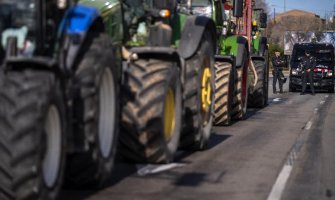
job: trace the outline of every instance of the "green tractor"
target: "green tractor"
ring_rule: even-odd
[[[121,127],[124,131],[121,137],[121,148],[120,153],[126,157],[138,162],[161,163],[167,163],[173,161],[174,155],[178,147],[186,149],[204,149],[208,142],[212,127],[213,91],[214,87],[213,76],[213,55],[215,48],[215,29],[214,24],[209,18],[192,16],[183,8],[184,4],[177,9],[176,1],[153,1],[151,5],[152,10],[146,10],[150,17],[143,20],[131,41],[127,43],[126,50],[130,52],[125,71],[125,78],[123,82],[124,101],[122,116]],[[153,15],[155,10],[159,11],[160,15]]]
[[[237,75],[235,81],[235,88],[232,110],[232,118],[237,119],[245,119],[247,106],[260,108],[265,106],[267,104],[268,94],[268,70],[267,47],[267,40],[259,34],[260,28],[265,28],[266,24],[266,15],[263,11],[258,19],[255,14],[260,9],[255,9],[255,0],[234,0],[232,5],[231,1],[224,1],[224,7],[225,7],[228,20],[225,24],[227,30],[235,35],[226,38],[222,49],[221,54],[226,54],[234,55],[236,60],[236,65]],[[253,23],[257,18],[262,26],[262,27],[256,29],[255,25],[258,24]]]
[[[267,92],[267,66],[261,65],[262,57],[266,48],[266,39],[262,38],[256,41],[253,36],[251,30],[251,15],[246,14],[251,6],[252,1],[243,1],[239,0],[229,1],[205,0],[196,0],[193,4],[192,12],[197,15],[204,15],[210,17],[215,21],[217,30],[218,44],[215,59],[215,98],[214,125],[229,125],[232,119],[245,119],[247,106],[248,105],[264,106],[267,99],[265,95]],[[246,25],[250,23],[250,27]],[[251,43],[253,48],[251,50]]]
[[[243,2],[236,0],[234,3],[235,8],[226,1],[208,0],[198,0],[193,2],[192,11],[195,15],[204,15],[210,17],[215,21],[217,32],[217,49],[215,55],[215,98],[214,121],[214,125],[229,125],[232,119],[243,119],[246,113],[247,101],[247,97],[246,93],[247,89],[247,74],[249,62],[248,40],[243,36],[237,34],[237,28],[236,19],[243,16],[241,12],[243,6]]]
[[[255,8],[253,5],[252,12],[252,23],[251,34],[252,38],[251,49],[251,57],[257,71],[256,71],[258,79],[257,84],[250,90],[248,100],[248,106],[252,107],[261,108],[267,105],[268,101],[269,65],[269,58],[267,40],[264,29],[267,27],[267,15],[262,8]],[[252,78],[256,76],[251,75]]]
[[[211,131],[214,90],[214,67],[213,56],[215,48],[215,27],[213,21],[206,17],[198,17],[190,15],[185,8],[188,4],[177,5],[175,1],[150,1],[130,0],[120,1],[102,0],[98,1],[90,0],[82,0],[78,3],[99,10],[106,31],[118,44],[122,44],[122,50],[117,53],[123,62],[122,95],[121,105],[122,113],[121,119],[120,154],[124,157],[135,162],[164,163],[171,162],[178,147],[189,149],[202,149],[206,147]]]

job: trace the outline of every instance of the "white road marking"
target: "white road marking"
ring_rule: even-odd
[[[282,169],[274,185],[273,186],[269,196],[268,196],[267,200],[280,200],[282,195],[285,188],[285,186],[289,177],[293,167],[290,165],[286,164]]]
[[[137,174],[141,176],[144,176],[149,174],[153,174],[169,170],[173,168],[180,167],[182,167],[186,165],[187,164],[179,163],[171,163],[169,164],[164,164],[160,165],[156,164],[140,165],[136,165],[137,169]]]
[[[304,129],[307,130],[309,130],[310,129],[312,125],[312,121],[308,121],[307,124],[306,124]]]
[[[287,159],[287,161],[283,167],[275,182],[267,199],[268,200],[281,200],[286,184],[289,178],[293,168],[294,163],[297,158],[300,151],[301,146],[296,148],[297,142],[293,147]],[[307,122],[304,128],[305,130],[309,130],[311,128],[312,124],[312,120]],[[314,108],[314,114],[318,113],[319,108]],[[321,105],[325,103],[324,99],[323,101],[320,102]],[[324,97],[328,98],[328,94]]]
[[[325,95],[325,98],[328,98],[329,96],[330,95]]]
[[[277,102],[281,101],[281,98],[277,98],[273,99],[273,102]]]

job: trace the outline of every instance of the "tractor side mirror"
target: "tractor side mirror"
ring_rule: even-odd
[[[260,13],[260,28],[266,28],[267,26],[267,14],[265,13]]]
[[[234,9],[233,7],[233,16],[236,17],[242,17],[243,15],[243,0],[234,0],[233,5]]]

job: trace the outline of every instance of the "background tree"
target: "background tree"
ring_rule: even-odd
[[[269,13],[270,9],[268,3],[267,4],[266,0],[255,0],[255,4],[257,8],[263,8],[265,12],[269,14],[270,12]]]

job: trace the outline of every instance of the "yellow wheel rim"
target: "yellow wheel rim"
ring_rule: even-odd
[[[202,78],[201,87],[201,98],[202,110],[205,114],[206,113],[209,111],[211,103],[211,85],[210,83],[211,75],[210,71],[208,67],[207,66],[204,70]]]
[[[165,139],[168,140],[172,137],[174,131],[175,125],[175,101],[173,89],[169,88],[165,99],[165,105],[164,124],[164,131]]]

